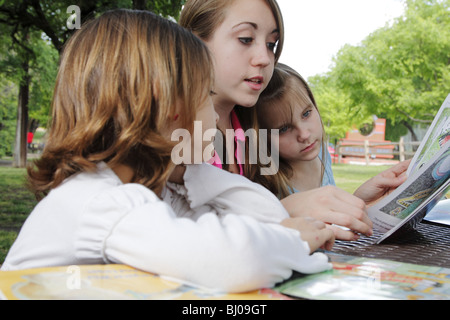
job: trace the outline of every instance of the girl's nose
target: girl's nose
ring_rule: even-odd
[[[264,67],[270,65],[272,61],[270,55],[271,55],[270,51],[265,43],[261,44],[256,47],[254,56],[252,60],[252,64],[255,66],[260,66]]]
[[[308,141],[311,135],[310,130],[309,130],[305,128],[301,128],[303,129],[298,128],[297,131],[297,138],[299,142],[303,142]]]

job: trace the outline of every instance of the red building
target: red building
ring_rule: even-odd
[[[386,119],[376,119],[372,126],[367,126],[362,130],[354,129],[348,132],[345,139],[341,139],[339,143],[340,147],[340,158],[341,163],[358,162],[366,163],[369,162],[390,162],[394,157],[393,153],[394,147],[391,141],[385,141],[386,123]],[[364,134],[360,132],[365,130]]]

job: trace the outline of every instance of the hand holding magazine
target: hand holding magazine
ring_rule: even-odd
[[[450,179],[450,94],[439,111],[414,157],[408,169],[408,180],[388,196],[369,209],[369,216],[373,222],[374,229],[384,234],[375,243],[380,243],[391,237],[398,235],[402,231],[406,229],[414,229],[416,226],[424,217],[449,191]]]

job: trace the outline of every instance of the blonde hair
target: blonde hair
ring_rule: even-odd
[[[302,76],[293,69],[286,65],[279,63],[275,68],[273,76],[268,86],[261,95],[255,107],[259,124],[262,129],[275,129],[270,127],[265,110],[275,110],[282,113],[287,123],[292,122],[293,107],[290,101],[300,101],[306,103],[312,102],[314,106],[320,114],[319,110],[312,92],[309,86]],[[255,179],[282,199],[292,193],[293,188],[289,182],[293,174],[293,169],[288,163],[281,158],[278,173],[272,176],[256,176]],[[322,131],[322,160],[324,158],[326,147],[326,139],[323,124],[321,119]],[[322,161],[322,169],[320,181],[322,181],[325,169]],[[269,138],[267,144],[271,143]]]
[[[136,172],[132,182],[143,184],[159,195],[174,166],[171,160],[171,153],[174,143],[167,140],[162,133],[168,122],[178,113],[182,127],[192,130],[197,108],[208,95],[213,84],[213,66],[207,47],[196,37],[176,24],[147,11],[120,10],[109,11],[98,18],[86,23],[67,43],[63,51],[52,104],[52,116],[49,135],[42,157],[34,163],[36,168],[28,168],[29,182],[37,197],[42,195],[61,184],[63,180],[78,172],[95,170],[97,163],[104,161],[111,167],[121,164],[129,165]],[[180,101],[183,106],[182,110],[176,109]]]

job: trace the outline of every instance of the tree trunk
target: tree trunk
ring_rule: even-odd
[[[417,142],[418,140],[417,136],[414,131],[413,127],[406,121],[402,121],[402,124],[408,129],[411,134],[412,138],[412,141]],[[418,147],[419,146],[412,146],[412,148],[414,152],[417,151]]]
[[[24,61],[22,65],[23,70],[24,74],[21,80],[19,92],[18,103],[17,118],[16,137],[13,160],[13,166],[20,168],[25,168],[27,160],[27,140],[28,118],[29,89],[30,81],[29,70],[29,66],[28,61]]]
[[[144,0],[133,0],[133,4],[132,5],[134,10],[144,10],[148,9],[146,7],[146,1]]]

